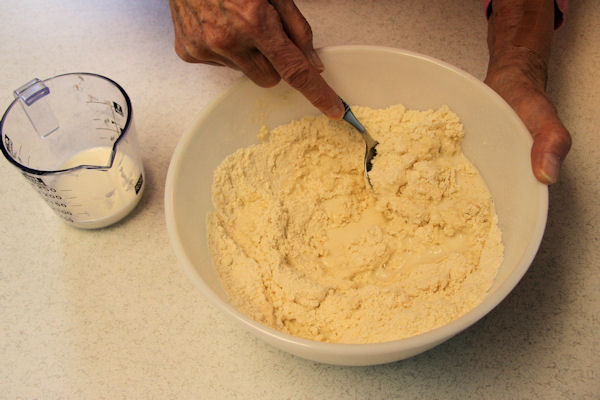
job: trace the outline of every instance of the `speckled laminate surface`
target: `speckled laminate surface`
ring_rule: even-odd
[[[485,318],[458,336],[428,352],[404,361],[375,367],[347,368],[311,363],[266,346],[225,318],[202,297],[180,270],[168,242],[163,209],[164,182],[170,157],[178,139],[202,109],[240,75],[227,69],[182,63],[174,54],[168,0],[96,1],[61,1],[3,0],[0,4],[0,105],[3,109],[10,103],[12,90],[34,77],[45,78],[62,72],[85,71],[107,75],[123,85],[132,98],[148,184],[143,200],[129,218],[105,230],[84,231],[65,226],[50,210],[9,163],[0,161],[0,399],[140,399],[151,398],[264,399],[487,398],[600,399],[600,197],[600,112],[600,3],[596,0],[573,0],[566,25],[557,31],[550,74],[549,91],[575,141],[566,163],[561,182],[551,188],[548,226],[541,248],[530,270],[510,296]],[[313,27],[316,45],[365,44],[393,46],[423,53],[453,64],[482,79],[487,64],[486,27],[480,0],[450,0],[436,4],[417,0],[305,1],[297,3]]]

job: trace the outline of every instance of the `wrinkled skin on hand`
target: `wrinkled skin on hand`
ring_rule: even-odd
[[[313,105],[330,118],[341,119],[344,110],[336,94],[320,75],[324,67],[313,49],[311,28],[292,0],[169,0],[175,32],[175,52],[185,61],[227,66],[241,71],[261,87],[272,87],[282,79],[301,92]],[[488,31],[488,44],[490,51],[490,60],[485,82],[508,102],[522,119],[534,138],[531,154],[532,168],[537,179],[547,185],[558,181],[560,166],[571,146],[571,137],[559,118],[555,108],[546,95],[545,88],[547,69],[553,31],[554,7],[553,0],[494,0]]]
[[[531,152],[531,162],[534,175],[541,183],[552,184],[558,180],[560,167],[571,146],[571,136],[559,118],[556,109],[549,99],[545,91],[547,76],[547,64],[550,57],[551,44],[555,26],[555,6],[553,0],[492,0],[493,11],[488,26],[488,45],[490,57],[485,83],[501,95],[520,117],[530,132],[534,140]]]
[[[560,167],[571,146],[571,136],[559,118],[556,109],[545,93],[546,67],[537,55],[524,48],[516,48],[511,51],[512,54],[506,54],[497,62],[492,62],[489,67],[485,82],[505,99],[510,106],[515,110],[531,133],[534,141],[531,151],[531,161],[534,174],[539,181],[546,184],[553,184],[558,180]]]
[[[169,0],[175,33],[175,50],[179,57],[185,61],[227,66],[241,71],[257,84],[264,87],[274,86],[282,79],[298,90],[316,107],[331,118],[340,119],[343,114],[343,107],[336,94],[320,75],[323,69],[323,65],[313,47],[311,28],[292,0]]]

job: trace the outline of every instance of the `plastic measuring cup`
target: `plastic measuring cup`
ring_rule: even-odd
[[[90,73],[70,73],[56,76],[42,81],[36,78],[14,91],[15,99],[8,108],[0,121],[1,149],[7,160],[17,167],[52,209],[67,222],[79,228],[98,228],[107,226],[120,220],[135,208],[143,193],[145,185],[144,173],[133,120],[131,102],[127,94],[120,85],[108,78]]]

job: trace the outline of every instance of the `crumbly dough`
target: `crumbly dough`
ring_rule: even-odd
[[[458,117],[445,106],[437,110],[415,111],[397,105],[381,110],[353,106],[354,113],[379,143],[370,176],[374,191],[367,186],[363,173],[364,142],[358,133],[344,121],[332,121],[323,116],[302,118],[268,132],[264,127],[259,134],[262,143],[239,150],[225,159],[215,172],[212,191],[215,210],[208,217],[209,247],[224,288],[237,308],[255,320],[287,333],[319,341],[343,343],[366,343],[392,341],[426,332],[454,320],[479,304],[492,283],[504,254],[491,196],[477,170],[463,155],[460,146],[464,133]]]

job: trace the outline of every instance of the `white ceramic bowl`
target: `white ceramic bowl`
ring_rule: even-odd
[[[348,103],[379,108],[400,103],[411,109],[436,108],[446,103],[461,119],[465,127],[464,152],[480,171],[493,196],[505,247],[504,259],[494,283],[481,304],[455,321],[429,332],[409,338],[385,343],[356,345],[323,343],[292,336],[267,327],[243,315],[232,306],[220,284],[208,252],[205,219],[211,208],[211,185],[214,170],[226,156],[237,149],[257,142],[256,134],[263,124],[270,128],[317,112],[302,96],[283,83],[271,89],[260,88],[243,78],[201,112],[194,124],[180,140],[172,158],[167,177],[165,198],[166,218],[170,241],[180,264],[205,297],[231,318],[269,344],[298,356],[321,362],[342,365],[370,365],[391,362],[415,355],[438,345],[476,322],[502,301],[523,276],[535,256],[545,228],[548,202],[548,189],[534,179],[530,165],[531,136],[516,114],[498,95],[477,79],[447,64],[425,56],[396,49],[367,46],[344,46],[323,49],[320,54],[326,67],[325,77],[330,84]]]

